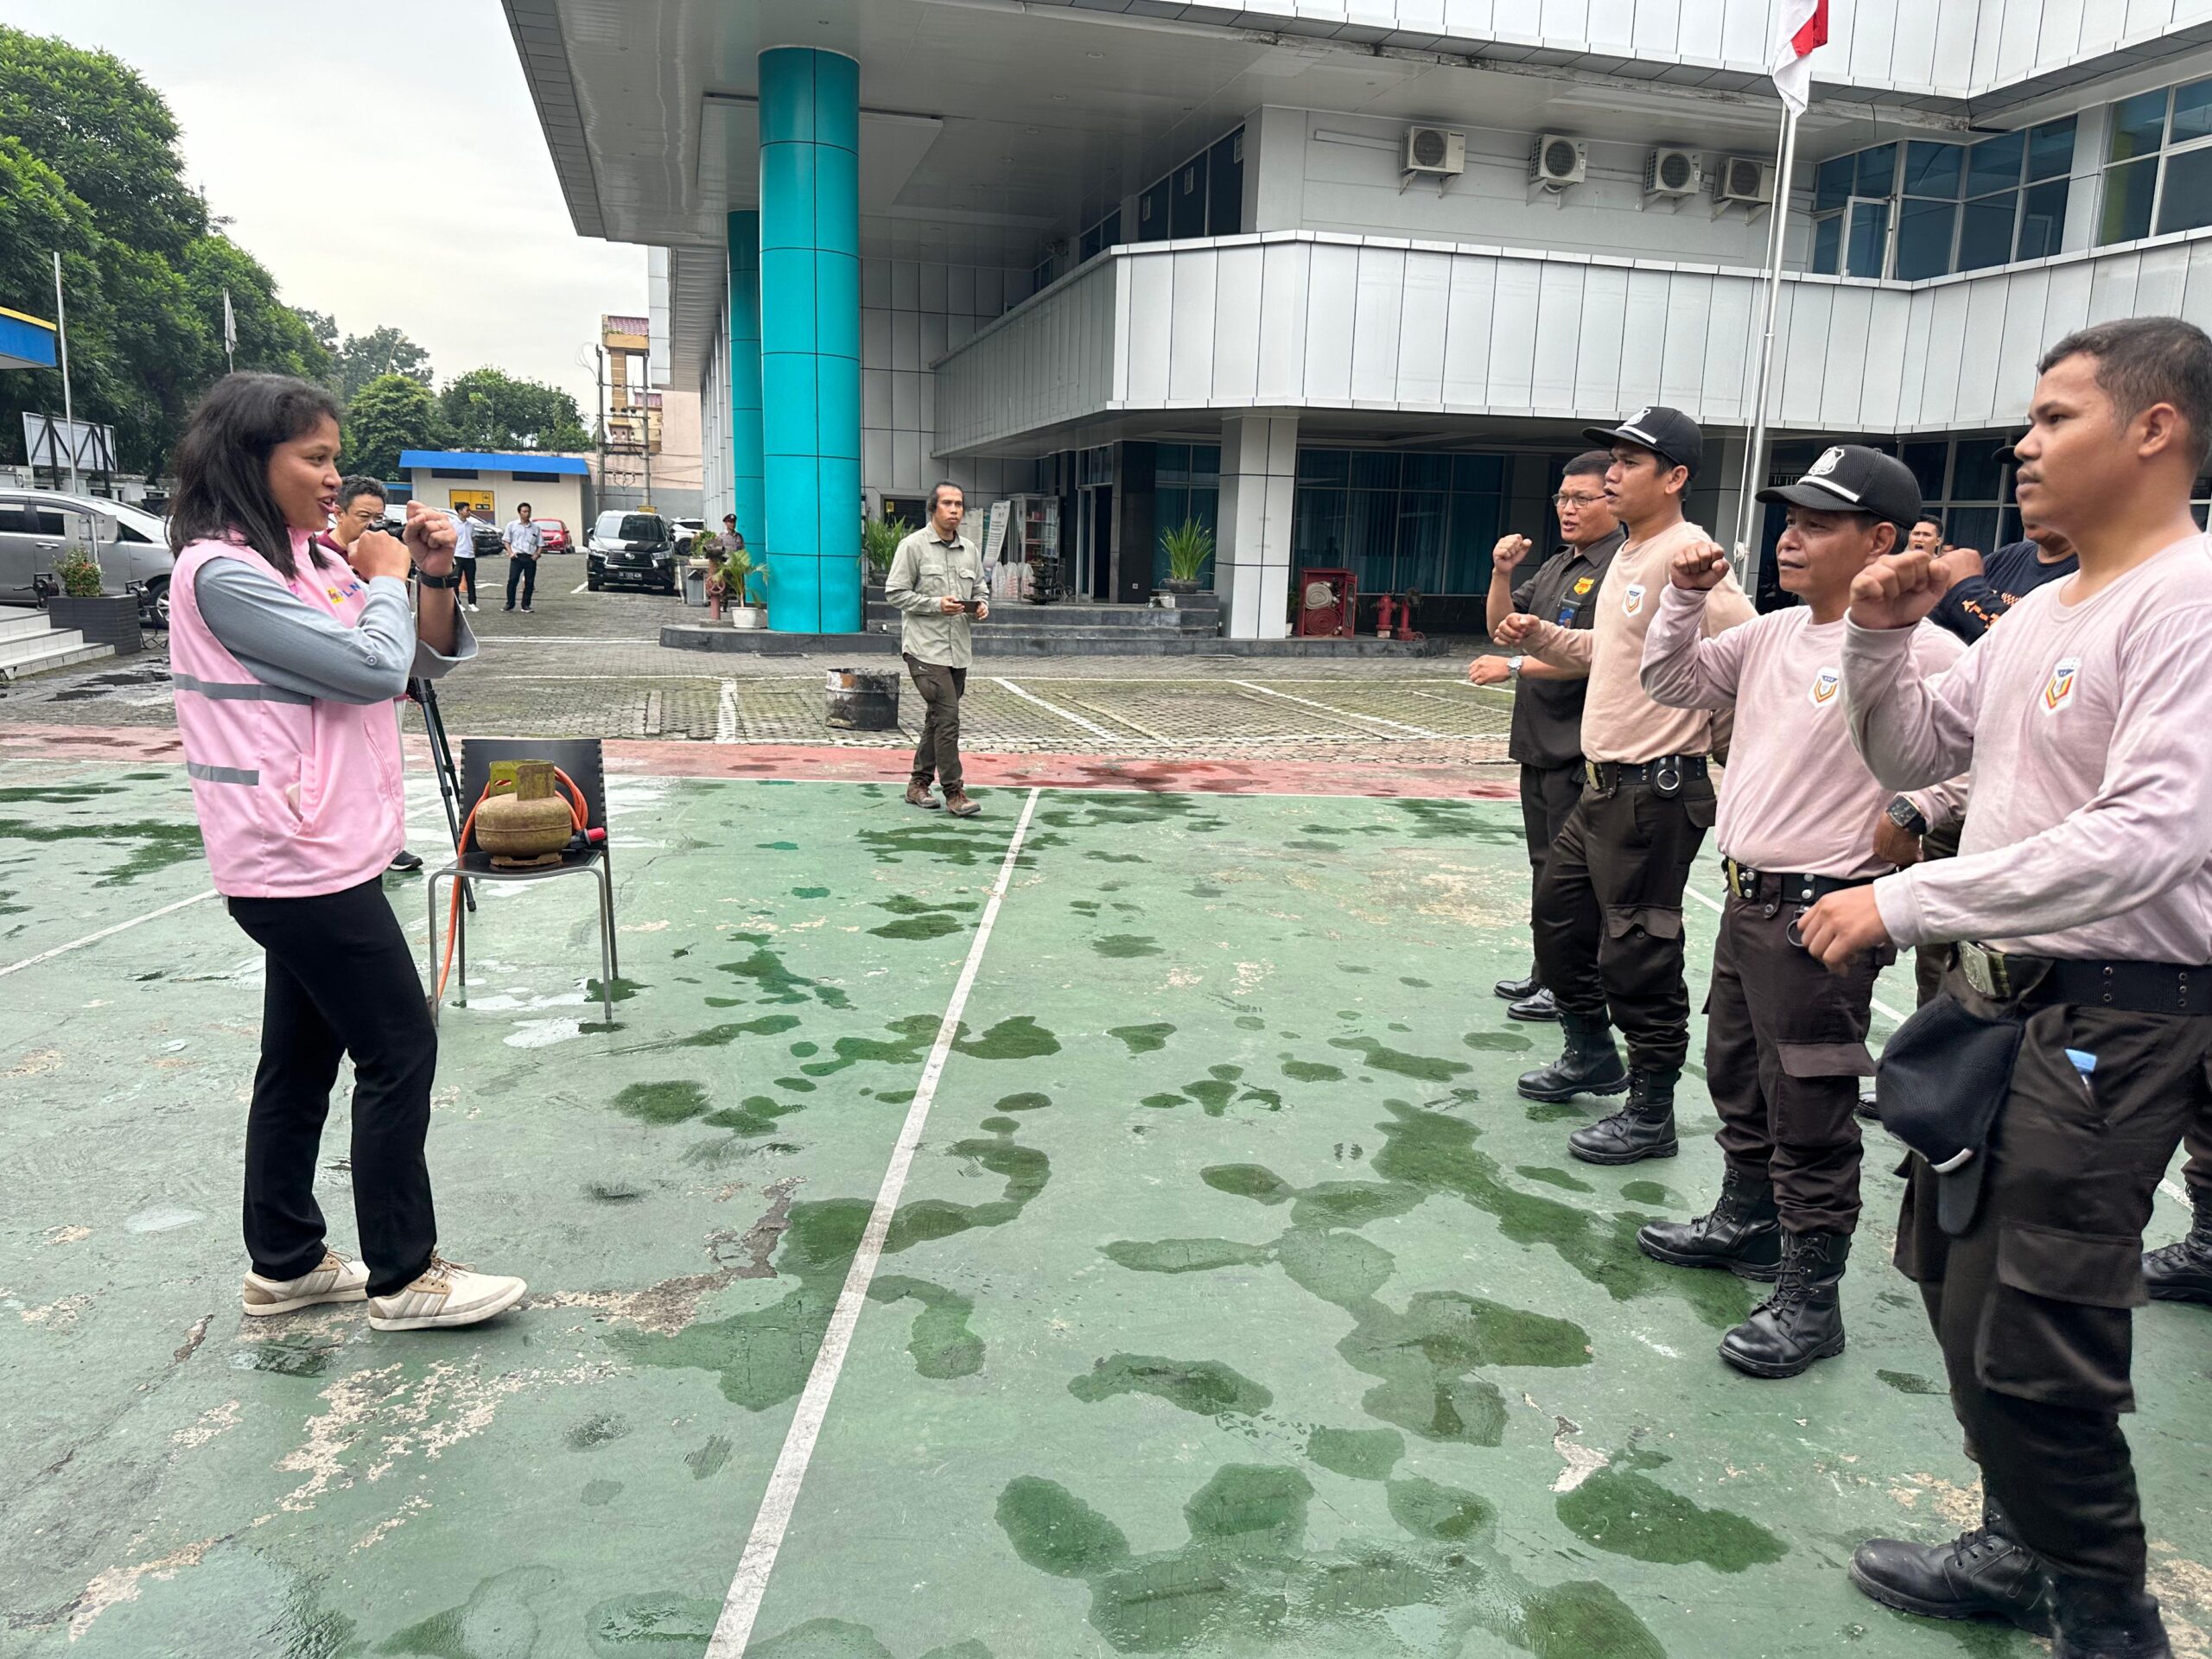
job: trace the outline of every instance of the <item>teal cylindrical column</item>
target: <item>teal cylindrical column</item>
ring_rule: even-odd
[[[857,632],[861,627],[860,323],[857,179],[859,67],[852,58],[812,48],[774,48],[760,58],[761,397],[770,625],[779,632]]]
[[[760,291],[760,214],[753,211],[733,211],[727,214],[728,249],[731,472],[736,524],[754,562],[762,559],[766,544],[763,448]]]

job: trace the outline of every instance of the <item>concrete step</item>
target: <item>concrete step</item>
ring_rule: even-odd
[[[0,642],[7,642],[42,634],[48,631],[50,623],[44,612],[35,608],[18,607],[0,607]]]
[[[10,683],[32,676],[112,657],[115,653],[111,645],[86,645],[76,630],[57,631],[55,637],[73,643],[47,646],[41,653],[10,658],[4,649],[0,649],[0,683]]]
[[[63,651],[79,648],[86,644],[83,633],[76,629],[58,629],[48,626],[34,632],[28,632],[0,639],[0,668],[10,667],[25,661],[39,660]]]

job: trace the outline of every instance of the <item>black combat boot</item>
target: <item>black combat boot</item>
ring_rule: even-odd
[[[1742,1323],[1725,1334],[1718,1348],[1722,1358],[1738,1370],[1759,1377],[1779,1378],[1799,1375],[1817,1361],[1842,1352],[1847,1340],[1840,1313],[1840,1287],[1850,1247],[1850,1236],[1834,1232],[1783,1233],[1781,1262],[1774,1292]]]
[[[1520,1076],[1517,1091],[1526,1098],[1545,1102],[1564,1102],[1579,1094],[1606,1096],[1620,1093],[1629,1085],[1629,1073],[1613,1043],[1609,1025],[1603,1018],[1560,1012],[1560,1019],[1566,1033],[1566,1046],[1560,1058],[1541,1069]]]
[[[1854,1552],[1847,1571],[1854,1585],[1871,1598],[1889,1607],[1924,1617],[1954,1620],[1984,1618],[2002,1619],[2034,1636],[2049,1636],[2052,1630],[2050,1587],[2037,1558],[2010,1536],[2005,1518],[1994,1502],[1985,1498],[1981,1526],[1942,1545],[1922,1545],[1890,1538],[1869,1539]]]
[[[1656,1260],[1680,1267],[1726,1268],[1745,1279],[1770,1281],[1777,1277],[1782,1247],[1782,1236],[1771,1183],[1732,1166],[1725,1169],[1721,1195],[1710,1212],[1688,1222],[1654,1222],[1640,1229],[1637,1241],[1640,1250]]]
[[[1635,1069],[1631,1073],[1628,1101],[1621,1111],[1574,1132],[1567,1140],[1570,1154],[1582,1161],[1602,1165],[1624,1165],[1650,1158],[1672,1158],[1679,1153],[1673,1114],[1674,1089],[1680,1074],[1677,1070]]]
[[[2151,1299],[2212,1304],[2212,1194],[2192,1194],[2194,1220],[2191,1230],[2181,1241],[2146,1253],[2142,1258],[2142,1269]]]
[[[2138,1588],[2108,1580],[2051,1576],[2056,1633],[2053,1659],[2171,1659],[2171,1650],[2156,1600]]]
[[[1496,996],[1509,1001],[1518,1001],[1534,995],[1541,988],[1536,969],[1533,964],[1527,976],[1520,979],[1500,980],[1493,987]]]
[[[1559,1012],[1554,995],[1549,988],[1540,986],[1529,996],[1510,1003],[1507,1009],[1508,1016],[1513,1020],[1534,1022],[1550,1022],[1558,1020]]]

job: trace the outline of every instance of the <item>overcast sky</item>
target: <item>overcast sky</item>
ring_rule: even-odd
[[[204,187],[213,213],[230,218],[229,234],[273,273],[286,302],[333,315],[343,334],[392,323],[429,351],[437,381],[486,364],[570,390],[589,424],[595,395],[589,353],[602,312],[642,315],[646,308],[645,251],[577,236],[569,220],[499,0],[346,0],[319,5],[292,0],[0,0],[0,22],[115,53],[166,97],[180,124],[188,179]]]

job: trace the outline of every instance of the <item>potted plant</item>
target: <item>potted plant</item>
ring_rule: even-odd
[[[728,613],[733,627],[758,630],[766,626],[766,593],[769,573],[765,562],[756,565],[747,550],[731,550],[722,556],[725,590],[731,597]]]
[[[92,554],[81,543],[72,543],[56,563],[54,575],[60,591],[48,597],[46,607],[52,627],[78,630],[87,645],[110,645],[118,655],[133,653],[143,648],[138,597],[133,594],[105,594],[101,569]]]
[[[1198,594],[1202,574],[1217,550],[1214,534],[1194,519],[1186,518],[1180,525],[1162,532],[1160,543],[1167,558],[1169,574],[1163,588],[1166,608],[1173,608],[1175,600]]]

